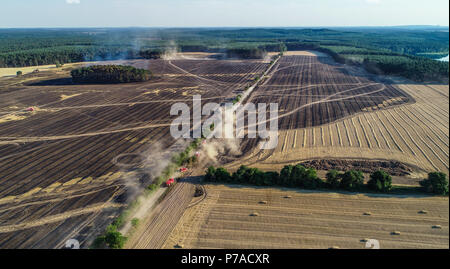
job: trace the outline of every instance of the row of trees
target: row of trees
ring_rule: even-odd
[[[371,191],[389,193],[392,189],[392,177],[384,171],[380,170],[374,172],[370,174],[370,178],[366,185],[364,182],[364,176],[361,171],[351,170],[342,173],[335,170],[329,171],[326,175],[326,180],[324,181],[317,176],[317,171],[313,168],[306,168],[300,164],[296,165],[286,165],[279,173],[274,171],[265,172],[258,169],[245,166],[241,166],[238,170],[232,173],[221,167],[217,168],[211,166],[207,170],[204,179],[208,182],[215,182],[237,184],[247,184],[261,186],[276,186],[293,187],[309,189],[317,189],[321,188],[330,189],[340,189],[352,191],[370,190]],[[448,194],[448,181],[445,174],[439,172],[429,173],[428,179],[423,180],[420,184],[424,187],[424,191],[437,194]]]
[[[75,83],[116,83],[139,82],[146,81],[151,78],[151,72],[147,70],[142,69],[138,69],[134,67],[130,66],[112,65],[95,65],[93,66],[80,68],[71,71],[72,81]]]
[[[377,74],[381,74],[402,76],[409,79],[420,82],[435,81],[446,83],[448,83],[449,73],[449,66],[448,62],[438,61],[426,58],[409,56],[400,56],[378,55],[375,56],[371,55],[363,55],[363,66],[370,72]]]
[[[157,59],[162,57],[164,50],[160,49],[141,49],[137,50],[130,48],[118,46],[63,46],[63,47],[32,49],[30,50],[4,53],[0,53],[0,67],[18,67],[44,65],[49,65],[59,63],[66,63],[90,61],[117,60],[122,59]]]

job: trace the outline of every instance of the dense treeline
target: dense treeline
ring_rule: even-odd
[[[102,29],[61,29],[57,30],[43,29],[0,29],[0,67],[16,67],[87,61],[146,58],[151,59],[160,58],[167,49],[188,52],[196,51],[225,53],[228,57],[249,58],[263,58],[266,51],[280,51],[280,44],[284,44],[288,50],[315,49],[328,53],[339,62],[364,65],[370,72],[401,76],[421,82],[426,81],[448,82],[448,63],[435,61],[422,57],[418,57],[413,55],[442,55],[448,53],[449,40],[447,27],[392,27],[372,28],[297,29],[296,29],[277,28],[251,29],[166,29],[144,28]]]
[[[405,56],[365,55],[363,57],[363,66],[371,73],[401,76],[409,79],[420,82],[434,81],[448,83],[449,75],[449,63],[430,59],[411,56]]]
[[[151,72],[147,70],[142,69],[138,69],[134,67],[130,66],[112,65],[94,65],[96,66],[85,67],[77,69],[71,71],[72,81],[75,83],[116,83],[139,82],[146,81],[151,78]]]
[[[141,58],[150,59],[158,59],[163,55],[164,51],[155,49],[148,49],[136,50],[118,47],[84,47],[64,46],[66,47],[61,47],[38,49],[0,54],[0,67],[21,67],[26,66],[49,65],[59,63],[66,63],[90,61],[100,61],[122,59],[137,59]]]
[[[325,182],[317,176],[317,171],[313,168],[306,168],[299,164],[297,165],[287,165],[279,172],[273,171],[265,172],[258,169],[241,166],[237,171],[232,174],[222,167],[216,168],[211,166],[207,170],[204,179],[207,182],[214,182],[234,184],[247,184],[259,186],[278,186],[311,189],[340,189],[352,191],[362,191],[367,190],[371,191],[388,193],[393,189],[391,176],[384,171],[380,170],[376,171],[371,174],[367,184],[364,183],[364,176],[361,171],[351,170],[341,173],[333,169],[327,173]],[[422,191],[444,195],[448,195],[448,180],[445,174],[437,172],[429,174],[428,179],[421,181]]]

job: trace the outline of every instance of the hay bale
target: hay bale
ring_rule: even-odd
[[[284,196],[284,198],[288,199],[293,197],[289,195],[285,195],[287,196]]]
[[[371,239],[367,238],[363,238],[365,239],[362,239],[359,241],[363,242],[367,242]]]
[[[429,212],[425,210],[421,210],[417,213],[422,214],[426,214]]]
[[[391,232],[391,235],[399,235],[402,233],[399,231],[395,231]]]
[[[373,214],[370,212],[365,212],[364,211],[363,215],[369,216]]]
[[[442,226],[440,225],[433,225],[432,228],[435,229],[442,229]]]
[[[340,249],[340,247],[338,246],[333,246],[328,249]]]
[[[267,204],[267,201],[260,201],[259,204]]]
[[[259,214],[260,213],[254,212],[249,215],[251,216],[259,216]]]

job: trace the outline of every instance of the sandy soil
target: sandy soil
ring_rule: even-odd
[[[284,55],[289,56],[297,55],[300,56],[308,56],[325,57],[329,57],[329,56],[321,52],[309,50],[304,50],[306,51],[288,51],[284,52]]]

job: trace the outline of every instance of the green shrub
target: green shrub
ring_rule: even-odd
[[[153,183],[149,185],[148,185],[146,189],[149,191],[153,191],[157,189],[158,188],[158,184]]]
[[[287,186],[295,187],[294,186],[300,187],[304,187],[304,183],[303,179],[305,174],[306,174],[306,169],[304,166],[300,165],[295,165],[292,169],[291,173],[290,180]]]
[[[205,181],[214,182],[216,181],[215,172],[216,174],[216,170],[213,166],[209,166],[211,167],[208,167],[204,178]]]
[[[330,170],[326,175],[326,181],[327,185],[331,188],[336,189],[340,187],[340,180],[342,175],[336,170]]]
[[[93,242],[90,248],[95,249],[103,249],[107,247],[106,242],[106,240],[105,235],[100,235],[102,236],[98,236]]]
[[[216,169],[215,173],[215,177],[216,181],[221,182],[231,182],[232,178],[230,174],[225,168],[220,167]]]
[[[353,170],[349,170],[342,175],[341,184],[340,184],[342,189],[343,188],[349,190],[358,190],[363,186],[364,182],[364,177],[362,172],[360,171]]]
[[[120,228],[124,224],[125,216],[127,214],[123,213],[121,214],[113,221],[111,225],[117,227],[115,228]],[[126,212],[125,210],[124,212]]]
[[[447,175],[441,172],[433,172],[428,174],[428,179],[427,179],[420,181],[420,185],[424,188],[426,192],[444,195],[448,195],[449,191],[448,186],[448,182]]]
[[[265,186],[271,186],[276,185],[279,179],[279,175],[278,173],[273,171],[269,171],[264,173],[264,178],[263,182]]]
[[[135,228],[137,228],[138,224],[139,226],[140,220],[137,218],[133,218],[131,221],[132,226]]]
[[[113,249],[119,249],[123,248],[124,245],[127,239],[127,238],[122,235],[118,230],[117,232],[117,226],[116,226],[113,221],[113,224],[108,225],[104,234],[96,238],[91,246],[91,248],[97,249],[101,248],[105,248],[107,247]]]
[[[323,185],[323,181],[319,178],[317,177],[317,173],[315,169],[311,168],[305,170],[305,174],[303,180],[303,186],[308,189],[314,189],[321,188]]]
[[[116,249],[121,249],[125,243],[127,239],[127,238],[122,235],[118,230],[117,232],[117,227],[113,225],[109,225],[105,234],[104,238],[106,243],[109,248]]]
[[[282,171],[283,176],[289,174],[289,181],[287,182],[284,181],[282,185],[292,187],[302,187],[310,189],[314,189],[318,188],[322,185],[322,181],[317,177],[317,171],[313,168],[307,168],[299,164],[298,164],[292,167],[290,166],[285,166]]]
[[[16,74],[18,76],[22,76],[23,74],[23,72],[21,71],[17,71]]]
[[[392,188],[392,178],[389,174],[384,171],[380,170],[374,172],[370,175],[370,179],[368,182],[368,188],[375,191],[382,192],[389,192]]]
[[[285,186],[289,186],[291,177],[292,171],[294,167],[295,166],[289,165],[285,165],[280,172],[279,182],[278,185]]]
[[[242,166],[241,165],[237,171],[233,173],[232,178],[233,176],[233,182],[238,183],[244,183],[246,182],[246,178],[245,176],[249,168],[243,165]]]

